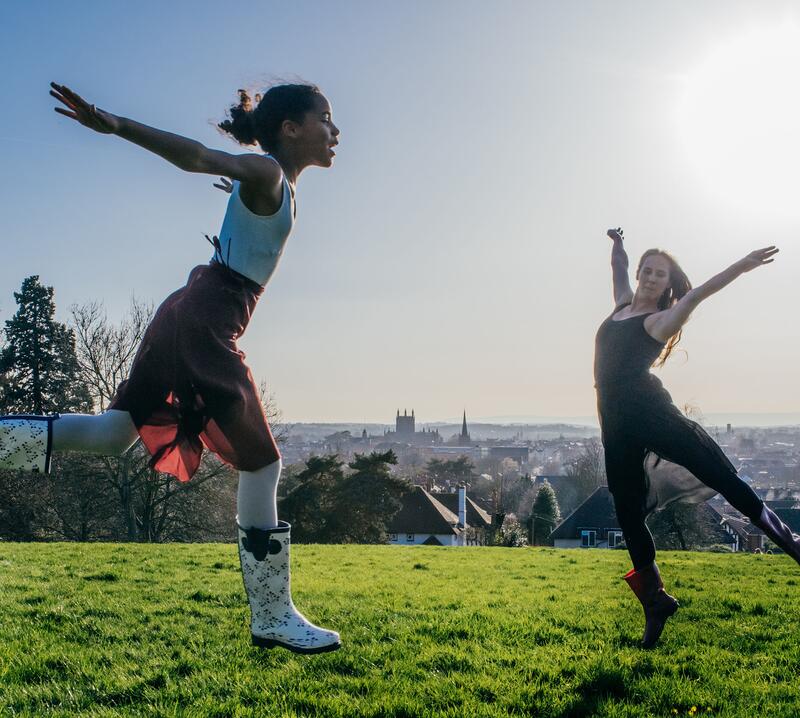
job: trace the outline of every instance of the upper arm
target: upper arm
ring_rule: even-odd
[[[623,245],[621,238],[618,236],[613,243],[611,255],[611,260],[614,300],[616,305],[630,303],[633,298],[633,292],[631,287],[628,273],[629,265],[628,257]]]
[[[282,170],[276,161],[271,158],[251,153],[236,155],[221,151],[203,148],[196,163],[192,168],[193,171],[209,174],[226,176],[252,186],[264,187],[267,192],[271,193],[282,181]]]
[[[614,298],[615,306],[617,306],[631,303],[634,295],[627,278],[624,282],[617,283],[617,281],[614,282]]]
[[[627,267],[617,262],[612,262],[613,286],[613,290],[615,305],[630,303],[633,298],[633,291],[630,284]]]

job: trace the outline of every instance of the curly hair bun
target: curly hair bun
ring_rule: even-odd
[[[230,119],[218,124],[219,129],[233,137],[239,144],[248,145],[259,144],[265,152],[274,152],[279,145],[282,122],[289,120],[301,124],[306,114],[314,108],[320,91],[316,85],[305,83],[275,84],[263,94],[256,94],[253,100],[247,90],[239,89],[239,104],[231,107],[228,112]]]
[[[256,124],[254,118],[253,101],[247,91],[243,89],[238,90],[240,101],[238,105],[231,106],[228,112],[230,119],[222,121],[217,125],[221,130],[229,134],[238,142],[244,145],[252,145],[256,143]],[[256,96],[256,103],[260,102],[260,96]]]

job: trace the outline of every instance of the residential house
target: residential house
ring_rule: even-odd
[[[461,546],[476,542],[480,543],[479,537],[491,524],[491,517],[467,496],[465,487],[460,487],[458,493],[446,494],[432,494],[421,486],[417,486],[402,498],[403,506],[388,524],[389,543],[395,545],[428,545]]]
[[[556,548],[615,548],[624,541],[623,534],[617,519],[612,495],[606,486],[599,487],[552,531],[550,538]]]

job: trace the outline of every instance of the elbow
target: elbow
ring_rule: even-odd
[[[209,166],[206,148],[197,142],[197,146],[182,154],[175,163],[181,170],[193,173],[208,173],[208,164]]]
[[[689,290],[683,298],[686,304],[689,305],[692,309],[698,305],[707,296],[700,287],[696,287]]]

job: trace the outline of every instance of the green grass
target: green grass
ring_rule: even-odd
[[[620,578],[628,566],[625,552],[537,549],[322,546],[294,546],[295,603],[313,620],[342,632],[343,648],[335,653],[303,658],[281,650],[261,651],[250,646],[245,599],[234,545],[0,544],[0,716],[373,716],[377,718],[429,716],[538,716],[549,717],[714,715],[746,718],[800,715],[800,570],[787,557],[677,553],[660,555],[661,574],[682,605],[657,649],[648,652],[637,648],[642,626],[641,609]]]

